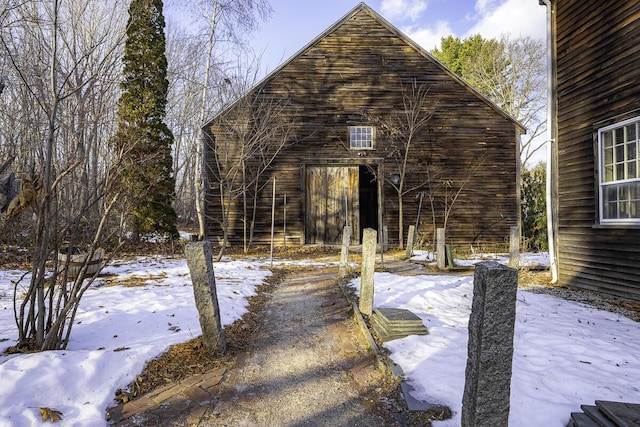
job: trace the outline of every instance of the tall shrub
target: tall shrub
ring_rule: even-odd
[[[539,251],[548,251],[547,228],[546,203],[546,165],[541,163],[532,168],[524,169],[521,175],[522,179],[521,196],[521,208],[523,235],[528,245],[530,250]]]
[[[130,4],[123,67],[122,95],[119,101],[118,128],[115,140],[116,147],[126,154],[121,184],[128,194],[127,210],[130,215],[127,226],[136,238],[143,234],[155,232],[171,238],[177,238],[176,214],[172,204],[175,198],[175,179],[173,173],[171,150],[174,136],[165,122],[168,86],[164,27],[163,4],[161,0],[132,0]]]

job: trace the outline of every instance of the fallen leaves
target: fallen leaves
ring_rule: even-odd
[[[46,421],[49,420],[53,423],[62,420],[62,415],[63,415],[61,411],[52,408],[44,407],[40,407],[39,410],[42,417],[42,421]]]

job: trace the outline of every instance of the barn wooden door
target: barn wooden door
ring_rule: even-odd
[[[352,243],[359,243],[359,167],[310,166],[306,168],[306,214],[305,229],[306,243],[313,244],[341,244],[343,227],[348,223],[351,227]]]

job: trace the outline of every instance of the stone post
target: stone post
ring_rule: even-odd
[[[410,258],[413,254],[413,249],[415,238],[415,227],[414,225],[410,225],[408,229],[407,241],[406,248],[406,258]]]
[[[461,425],[465,427],[482,427],[507,426],[510,406],[510,390],[512,367],[514,326],[516,313],[516,296],[518,277],[518,271],[493,261],[477,263],[475,269],[472,308],[469,323],[468,355],[462,404]]]
[[[445,250],[446,252],[445,237],[445,228],[437,228],[437,250],[436,254],[437,268],[440,269],[445,269],[446,265],[446,255]]]
[[[515,268],[519,268],[519,261],[520,237],[519,226],[511,226],[510,229],[510,248],[509,255],[510,253],[509,262],[509,267]]]
[[[371,317],[373,311],[374,283],[375,255],[376,257],[377,232],[373,229],[367,228],[363,230],[362,253],[362,259],[361,272],[360,289],[359,308],[361,313]]]
[[[213,267],[211,245],[209,241],[204,241],[200,242],[187,244],[185,248],[185,254],[187,261],[193,286],[195,302],[199,315],[199,320],[202,331],[202,339],[204,348],[211,354],[225,351],[225,345],[220,317],[220,312],[217,297],[215,279]]]
[[[338,278],[343,278],[347,276],[349,271],[348,264],[348,259],[350,242],[351,232],[351,227],[346,225],[343,229],[343,234],[342,243],[341,254],[338,273]]]

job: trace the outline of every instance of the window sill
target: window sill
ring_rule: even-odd
[[[592,225],[592,229],[640,229],[640,223],[618,223],[614,224],[596,224]]]

